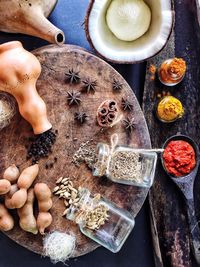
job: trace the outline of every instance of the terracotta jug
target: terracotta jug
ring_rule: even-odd
[[[8,32],[13,33],[22,33],[39,37],[48,41],[52,43],[55,43],[60,45],[64,43],[65,39],[64,33],[56,27],[46,19],[54,8],[57,2],[56,0],[0,0],[0,31]]]
[[[20,113],[32,126],[35,134],[40,134],[52,128],[52,124],[48,121],[47,116],[46,106],[44,102],[37,92],[36,87],[36,82],[41,72],[41,67],[40,63],[36,57],[31,53],[25,50],[22,45],[19,41],[13,41],[0,45],[0,90],[9,93],[14,96],[18,104]]]

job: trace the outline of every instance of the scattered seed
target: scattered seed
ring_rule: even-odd
[[[62,190],[60,190],[55,193],[57,194],[61,194],[62,192]]]
[[[65,192],[64,195],[65,198],[69,198],[70,196],[71,195],[67,192]]]
[[[63,177],[60,177],[56,182],[56,184],[58,184],[62,181]]]
[[[53,193],[57,192],[58,191],[60,187],[58,186],[57,186],[53,189]]]
[[[92,139],[85,142],[80,145],[78,150],[77,150],[73,156],[72,164],[73,162],[76,166],[80,166],[81,163],[86,163],[87,166],[92,169],[94,165],[97,160],[97,152],[96,145],[91,143],[93,140]]]
[[[73,202],[73,200],[71,198],[69,201],[69,204],[72,204]]]
[[[72,191],[71,196],[72,199],[75,199],[77,195],[78,194],[74,191]]]
[[[58,191],[53,193],[56,195],[59,195],[61,193]]]
[[[69,204],[67,200],[64,200],[64,202],[65,206],[69,206]]]
[[[76,194],[79,192],[74,188],[73,189],[73,186],[71,190]]]
[[[62,190],[65,190],[65,192],[68,188],[68,186],[63,184]]]
[[[69,186],[73,187],[73,182],[71,181],[69,181]]]
[[[63,198],[64,194],[65,193],[60,193],[60,194],[59,198]]]
[[[63,183],[69,180],[69,178],[64,178],[60,181]]]
[[[50,168],[53,168],[53,165],[55,164],[51,163],[49,165]]]
[[[78,192],[73,186],[69,185],[68,188],[72,191],[76,193]]]
[[[66,209],[63,213],[62,217],[63,216],[67,216],[66,215],[69,209]]]

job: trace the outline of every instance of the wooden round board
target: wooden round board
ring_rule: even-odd
[[[40,171],[36,182],[41,181],[47,183],[52,190],[55,186],[55,182],[60,176],[67,177],[73,177],[73,182],[75,187],[82,186],[90,189],[92,193],[100,193],[108,199],[113,201],[118,205],[126,209],[132,214],[136,216],[143,204],[149,190],[131,186],[115,184],[105,179],[93,177],[91,171],[83,164],[78,168],[72,162],[72,156],[79,147],[81,143],[93,139],[93,143],[104,142],[109,143],[111,135],[116,132],[119,136],[119,144],[135,147],[150,148],[150,140],[148,131],[144,117],[137,100],[132,90],[122,77],[108,64],[99,58],[76,46],[65,45],[61,47],[50,45],[33,51],[41,63],[42,67],[42,72],[37,84],[38,92],[47,104],[48,116],[53,125],[53,129],[58,130],[58,134],[56,143],[53,148],[53,152],[48,159],[42,159],[39,163]],[[20,166],[21,170],[30,164],[26,159],[26,150],[25,146],[29,143],[27,138],[33,135],[31,126],[17,113],[10,125],[0,133],[0,176],[6,168],[13,163]],[[125,119],[127,116],[134,117],[137,124],[136,128],[131,134],[127,134],[122,122],[115,126],[107,130],[101,131],[96,121],[96,113],[99,106],[104,100],[111,99],[116,100],[120,108],[122,97],[129,98],[133,104],[133,110],[130,112],[121,110]],[[79,229],[74,223],[69,221],[62,217],[63,212],[65,209],[64,202],[53,195],[53,206],[51,210],[53,221],[49,231],[58,230],[64,232],[74,233],[77,239],[77,245],[73,256],[76,257],[88,253],[95,249],[98,245],[80,233]],[[82,102],[79,107],[73,106],[69,107],[67,103],[67,91],[79,90],[80,92],[82,84],[72,85],[66,82],[66,73],[72,68],[79,72],[81,79],[89,78],[97,81],[96,93],[81,93]],[[9,237],[21,245],[39,254],[43,253],[42,237],[39,235],[35,236],[21,230],[18,225],[18,221],[16,221],[15,229],[5,234]],[[77,111],[84,111],[88,116],[87,122],[81,126],[74,121],[74,113]],[[123,89],[119,92],[114,92],[112,87],[113,79],[117,80],[123,84]],[[55,157],[59,158],[57,162],[50,170],[45,168],[46,162],[50,162]]]

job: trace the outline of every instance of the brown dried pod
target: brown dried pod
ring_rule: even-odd
[[[110,101],[109,104],[108,108],[110,112],[111,111],[117,111],[117,106],[116,108],[117,104],[115,101]]]
[[[109,111],[107,107],[101,107],[103,108],[99,109],[99,114],[103,115],[101,116],[106,116],[107,115]]]
[[[99,126],[104,127],[111,127],[118,123],[122,118],[122,113],[121,115],[116,101],[114,100],[106,100],[100,105],[97,111],[97,121],[99,125]]]
[[[108,116],[107,117],[108,122],[113,122],[114,121],[116,117],[116,113],[113,111],[114,112],[109,112]]]

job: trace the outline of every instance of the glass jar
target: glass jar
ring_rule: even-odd
[[[166,60],[165,60],[160,66],[158,70],[158,76],[160,81],[165,85],[170,86],[174,86],[181,82],[183,79],[185,75],[186,69],[186,64],[184,60],[182,59],[175,58],[171,58]]]
[[[110,149],[108,145],[103,143],[98,145],[99,151],[97,163],[95,165],[93,171],[93,176],[107,176],[107,178],[114,182],[128,185],[132,185],[142,187],[151,187],[154,179],[157,160],[157,153],[150,150],[140,149],[136,149],[128,147],[121,146],[117,146],[111,149]]]
[[[80,201],[75,205],[77,206],[71,205],[66,216],[66,218],[75,222],[79,225],[80,230],[82,233],[96,242],[114,253],[118,252],[121,248],[132,230],[134,226],[135,222],[134,217],[129,213],[125,210],[118,207],[112,202],[107,200],[99,195],[92,197],[90,191],[84,188],[79,192]]]

